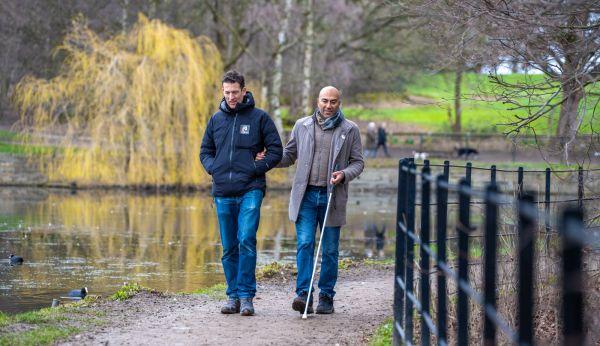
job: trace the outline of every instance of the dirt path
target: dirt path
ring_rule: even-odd
[[[104,317],[110,320],[108,324],[74,336],[58,345],[255,345],[364,345],[378,326],[392,315],[393,268],[389,267],[373,266],[360,266],[341,271],[336,290],[335,313],[331,315],[309,315],[308,320],[302,320],[300,314],[291,309],[291,302],[294,296],[294,280],[272,280],[260,283],[255,301],[256,316],[244,317],[237,315],[224,315],[220,313],[221,301],[199,295],[164,295],[144,292],[129,300],[121,302],[102,301],[96,308],[107,313]]]

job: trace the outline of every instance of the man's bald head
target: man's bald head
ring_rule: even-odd
[[[320,112],[323,117],[328,118],[336,114],[341,104],[341,100],[340,93],[338,89],[332,86],[327,86],[322,88],[319,94],[318,101],[318,107]]]

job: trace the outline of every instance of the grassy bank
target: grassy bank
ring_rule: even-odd
[[[103,319],[103,312],[91,309],[95,304],[95,298],[89,297],[79,302],[54,308],[46,308],[35,311],[31,311],[22,313],[12,316],[7,315],[0,312],[0,346],[17,345],[41,345],[54,343],[57,340],[81,332],[84,328],[81,326],[101,326],[108,322]]]
[[[407,85],[404,94],[397,94],[397,101],[409,96],[415,96],[430,99],[431,103],[406,107],[344,108],[344,111],[349,118],[370,121],[385,120],[418,126],[422,131],[445,132],[450,130],[448,115],[448,111],[454,112],[454,74],[422,74]],[[462,118],[462,127],[464,132],[481,133],[503,133],[508,127],[504,124],[515,121],[515,116],[526,116],[526,109],[511,109],[512,105],[496,99],[499,92],[486,74],[466,73],[463,77],[461,88]],[[559,108],[549,115],[535,121],[532,125],[538,135],[555,133],[559,115]],[[591,113],[598,102],[598,97],[594,94],[584,101],[588,110],[582,122],[580,130],[580,134],[588,134],[593,132],[594,119]],[[534,75],[514,74],[502,76],[505,81],[512,83],[536,83],[542,81],[542,75]],[[517,100],[523,104],[534,103],[544,103],[538,100],[522,97]],[[378,96],[369,94],[369,100],[378,100]],[[385,93],[385,101],[389,101],[391,94]],[[357,95],[356,100],[359,101],[364,97]],[[525,135],[533,132],[524,131]]]
[[[385,322],[377,328],[369,343],[370,346],[386,346],[392,344],[392,339],[393,321],[391,318]]]

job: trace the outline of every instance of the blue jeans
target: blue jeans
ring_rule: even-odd
[[[297,251],[297,264],[298,272],[296,286],[296,294],[301,295],[308,292],[314,263],[314,255],[316,232],[316,227],[318,223],[322,228],[327,205],[328,194],[326,188],[308,186],[303,198],[296,223]],[[334,287],[337,281],[338,267],[340,227],[324,227],[322,242],[322,257],[320,274],[318,285],[321,294],[326,295],[333,298],[335,294]]]
[[[215,197],[216,207],[223,250],[223,254],[221,259],[228,287],[225,293],[232,298],[241,298],[254,297],[256,292],[256,279],[255,274],[257,254],[256,249],[256,235],[260,218],[260,208],[264,196],[262,190],[252,190],[239,197]]]

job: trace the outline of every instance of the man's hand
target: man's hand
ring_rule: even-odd
[[[257,161],[262,160],[264,159],[266,155],[266,151],[261,151],[256,154],[255,160]]]
[[[336,171],[332,173],[332,177],[330,182],[332,185],[336,185],[343,182],[345,177],[344,172],[342,171]]]

